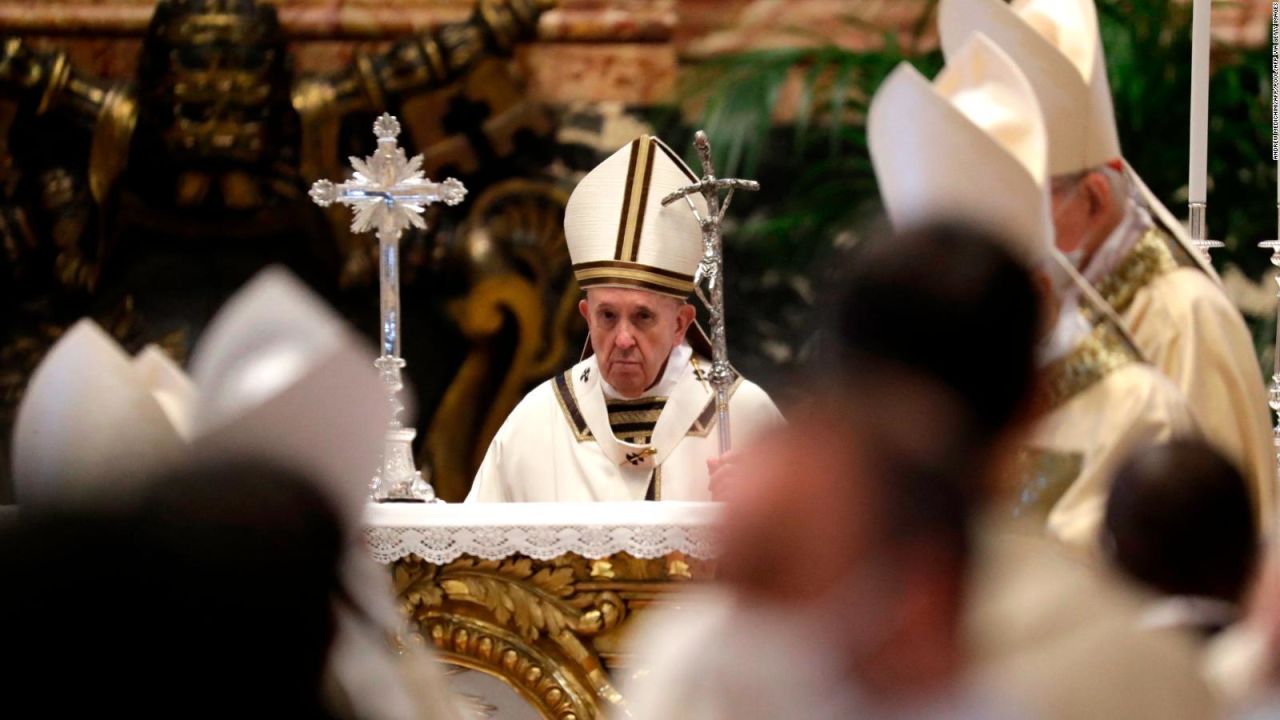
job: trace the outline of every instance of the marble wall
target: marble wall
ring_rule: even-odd
[[[521,49],[519,57],[535,96],[555,102],[614,100],[645,104],[671,97],[680,64],[730,51],[833,41],[851,48],[870,48],[880,43],[884,31],[908,29],[930,0],[562,0],[560,8],[543,19],[539,42]],[[296,67],[301,72],[323,72],[346,66],[357,46],[382,44],[393,38],[468,16],[473,0],[273,0],[291,37]],[[155,2],[147,0],[0,0],[0,33],[39,38],[40,44],[67,47],[77,65],[105,77],[129,77],[133,72],[138,46]],[[1269,41],[1270,3],[1258,0],[1215,4],[1215,34],[1225,43],[1255,46]],[[856,16],[875,32],[832,19]]]

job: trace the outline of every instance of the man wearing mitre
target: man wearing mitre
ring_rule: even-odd
[[[1096,548],[1112,473],[1133,450],[1198,432],[1186,401],[1173,383],[1144,361],[1119,322],[1055,250],[1048,189],[1046,132],[1033,89],[1010,58],[979,32],[948,58],[948,64],[932,83],[906,62],[893,72],[874,95],[868,114],[868,139],[873,166],[888,215],[899,230],[934,221],[964,221],[988,228],[1006,240],[1035,276],[1049,311],[1037,352],[1042,388],[1025,444],[1013,499],[1020,511],[1043,519],[1051,535],[1086,552]]]
[[[939,9],[939,31],[944,54],[955,54],[975,31],[985,34],[1020,67],[1036,93],[1048,134],[1050,184],[1057,246],[1122,319],[1144,356],[1180,388],[1205,438],[1232,460],[1250,482],[1259,528],[1266,532],[1273,521],[1277,499],[1274,450],[1261,373],[1250,334],[1241,315],[1225,293],[1213,268],[1191,242],[1185,230],[1122,158],[1094,0],[943,0]]]
[[[535,388],[515,408],[492,440],[466,501],[470,502],[710,500],[708,461],[719,457],[715,393],[710,381],[710,343],[695,321],[695,308],[686,301],[693,290],[693,277],[704,252],[700,225],[684,201],[662,206],[662,197],[698,179],[663,141],[645,134],[616,152],[585,176],[572,193],[565,210],[565,234],[576,280],[585,294],[578,306],[588,325],[589,339],[580,362]],[[782,420],[778,411],[764,390],[735,374],[729,405],[732,441],[738,447]],[[700,195],[692,199],[705,218],[706,208]]]

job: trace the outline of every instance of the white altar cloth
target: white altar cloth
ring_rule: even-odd
[[[655,558],[677,551],[703,560],[715,556],[721,505],[709,502],[662,502],[411,504],[407,503],[369,504],[364,513],[366,541],[375,561],[388,564],[412,554],[434,564],[448,563],[464,555],[493,560],[520,554],[544,561],[570,552],[589,558],[603,558],[622,551],[640,558]]]

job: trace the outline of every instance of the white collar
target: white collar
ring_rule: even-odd
[[[655,384],[643,394],[648,397],[669,397],[674,390],[676,385],[683,375],[685,368],[689,365],[693,352],[687,340],[683,340],[680,345],[676,346],[671,352],[661,377]],[[600,373],[601,388],[606,400],[627,399],[609,384],[601,368]]]
[[[1137,242],[1154,224],[1150,214],[1131,199],[1126,199],[1125,213],[1121,220],[1095,252],[1087,266],[1083,269],[1082,274],[1090,284],[1095,286],[1113,272],[1127,256]]]

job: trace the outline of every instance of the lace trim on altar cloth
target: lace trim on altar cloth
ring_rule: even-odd
[[[700,559],[711,559],[717,555],[719,531],[714,520],[717,513],[710,503],[603,503],[572,505],[533,503],[525,504],[482,504],[386,507],[377,505],[366,514],[365,542],[375,561],[386,564],[414,555],[434,564],[447,563],[467,555],[491,561],[519,554],[544,561],[569,553],[597,560],[623,551],[637,558],[655,558],[678,552]]]
[[[569,553],[596,560],[624,551],[637,558],[655,558],[678,552],[701,559],[710,559],[716,555],[716,533],[713,527],[665,527],[653,526],[571,527],[371,528],[366,530],[366,542],[376,562],[388,564],[413,554],[433,564],[448,563],[464,555],[493,560],[520,554],[540,560],[547,560]]]

